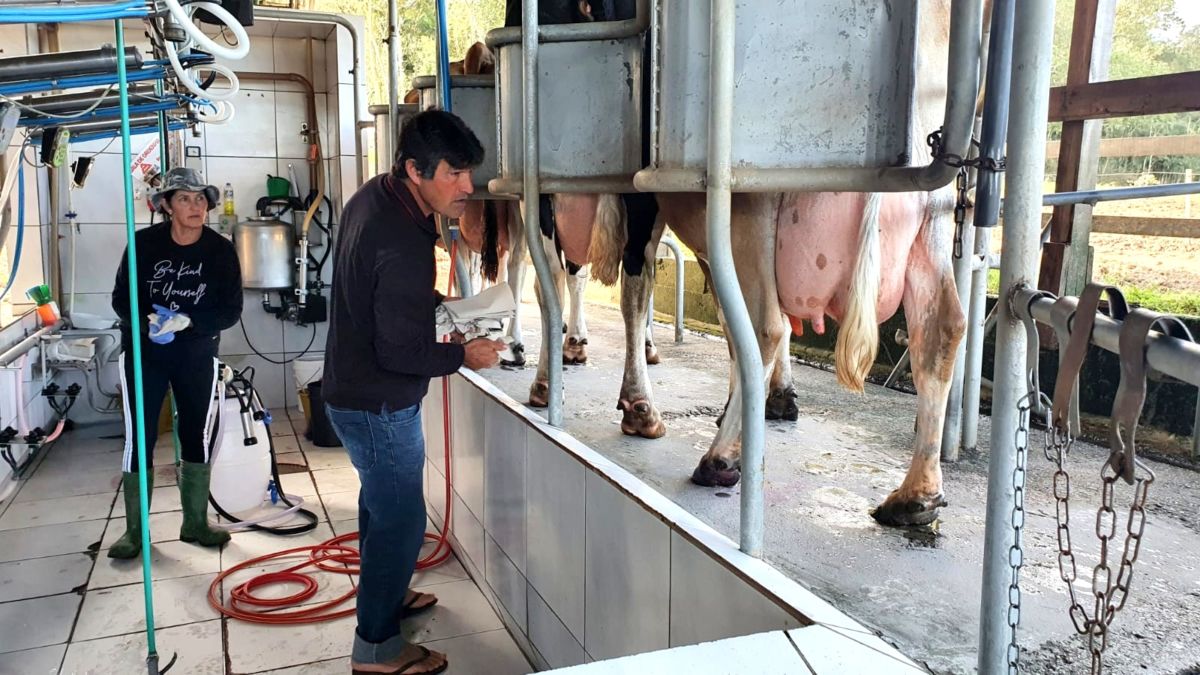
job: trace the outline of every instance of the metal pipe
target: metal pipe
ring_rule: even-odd
[[[675,343],[680,345],[683,341],[684,331],[684,320],[685,308],[684,303],[685,261],[682,249],[673,236],[666,236],[661,241],[671,250],[675,260],[675,273],[676,289],[675,304],[676,310],[674,320]],[[654,307],[651,303],[651,313]]]
[[[1020,288],[1036,288],[1042,195],[1055,4],[1054,0],[1023,4],[1023,10],[1015,15],[1008,150],[1007,189],[1009,197],[1004,234],[997,333],[984,551],[978,660],[978,670],[981,675],[1009,673],[1011,630],[1008,623],[1013,572],[1010,564],[1011,548],[1021,542],[1015,539],[1012,521],[1016,495],[1017,431],[1020,422],[1019,401],[1027,394],[1026,367],[1026,338],[1024,329],[1008,302]]]
[[[710,268],[715,292],[725,317],[725,322],[736,357],[742,397],[740,547],[748,556],[761,557],[763,534],[763,462],[765,399],[763,367],[756,336],[738,280],[732,253],[730,222],[731,217],[733,96],[735,65],[735,0],[710,0],[712,21],[710,29],[710,101],[708,125],[707,196],[706,231]]]
[[[1192,438],[1192,443],[1191,458],[1193,462],[1200,461],[1200,395],[1198,395],[1196,409]]]
[[[1137,199],[1196,194],[1200,194],[1200,183],[1186,183],[1093,190],[1047,194],[1043,199],[1043,206],[1056,206],[1076,204],[1084,204],[1093,205],[1099,202]]]
[[[578,177],[566,178],[545,178],[541,180],[540,187],[543,193],[551,194],[572,193],[591,193],[612,194],[633,193],[639,191],[628,175],[609,176]],[[499,177],[488,181],[488,192],[497,195],[521,195],[524,190],[522,180]],[[703,193],[705,188],[702,182],[694,191]]]
[[[490,74],[456,75],[447,76],[453,88],[494,88],[496,83],[495,76]],[[437,87],[437,76],[424,75],[413,78],[412,87],[418,90]]]
[[[967,321],[966,353],[962,402],[960,447],[968,451],[974,451],[978,445],[978,433],[982,379],[983,348],[988,328],[986,315],[988,269],[974,269],[971,276]],[[992,230],[988,228],[975,228],[973,255],[977,258],[988,255]]]
[[[392,123],[390,130],[390,148],[398,148],[398,127],[395,123],[397,119],[397,105],[399,101],[399,69],[398,16],[398,9],[397,0],[388,0],[387,8],[388,14],[388,35],[387,39],[388,51],[388,99],[387,103],[389,119]]]
[[[1147,341],[1146,356],[1148,365],[1153,369],[1195,386],[1200,386],[1200,344],[1183,341],[1153,332]],[[1098,313],[1092,332],[1092,344],[1115,354],[1119,354],[1119,339],[1122,323]],[[1044,298],[1033,302],[1030,312],[1037,321],[1050,325],[1052,316],[1051,310],[1056,300]],[[1020,289],[1014,297],[1013,303],[1028,303],[1034,296],[1034,292],[1028,289]],[[1077,303],[1077,298],[1061,298],[1056,302],[1063,302],[1073,310]]]
[[[118,130],[122,127],[119,118],[104,118],[58,125],[71,129],[73,141],[78,134]],[[130,114],[130,123],[137,129],[149,124],[157,125],[157,113]],[[31,137],[36,138],[40,137],[45,128],[38,127],[36,131],[31,131]]]
[[[646,31],[650,20],[649,0],[637,0],[635,18],[621,21],[548,25],[538,27],[538,41],[542,44],[566,42],[617,40],[640,35]],[[496,28],[488,32],[485,38],[485,45],[494,50],[503,45],[524,43],[522,32],[518,27]]]
[[[785,169],[735,168],[732,172],[732,189],[736,192],[831,191],[859,191],[892,192],[931,191],[950,183],[958,169],[934,158],[930,164],[922,167],[856,168],[803,168]],[[944,151],[962,157],[967,154],[979,87],[980,55],[979,43],[982,25],[982,0],[961,0],[952,4],[947,95],[943,128]],[[635,174],[633,182],[637,190],[648,192],[698,192],[706,190],[703,170],[647,168]]]
[[[354,136],[356,177],[357,185],[361,186],[364,181],[362,141],[362,135],[357,126],[361,107],[360,99],[362,86],[362,65],[364,61],[362,54],[362,40],[357,26],[341,15],[306,11],[274,8],[257,5],[254,9],[255,19],[312,23],[331,25],[339,25],[347,29],[351,36],[353,57],[352,77],[353,81],[353,98],[355,131]],[[395,118],[394,114],[391,118],[394,126]]]
[[[524,157],[523,176],[524,222],[527,244],[540,288],[543,339],[548,346],[548,421],[552,425],[561,427],[563,414],[562,379],[562,346],[560,337],[562,329],[562,309],[557,287],[550,268],[540,229],[539,199],[542,187],[540,183],[538,105],[538,29],[537,2],[522,2],[522,65]]]
[[[116,71],[118,62],[117,49],[110,45],[103,45],[100,49],[62,52],[54,52],[0,59],[0,82],[11,82],[52,77],[61,77],[85,74],[112,73]],[[136,69],[142,66],[143,58],[137,47],[129,47],[124,50],[126,69]]]
[[[319,145],[320,141],[318,117],[316,109],[315,88],[309,79],[297,73],[285,73],[250,71],[239,71],[234,74],[241,80],[287,81],[296,82],[304,88],[306,95],[306,113],[309,132],[313,145]],[[309,168],[309,185],[311,189],[315,189],[317,185],[317,173],[320,169],[314,156],[310,154],[306,160]],[[369,122],[360,122],[357,124],[372,124]],[[356,135],[360,132],[356,129]]]
[[[119,106],[119,94],[106,88],[102,88],[83,93],[43,96],[39,97],[25,96],[19,102],[25,105],[47,113],[59,115],[74,113],[90,107],[99,98],[104,98],[98,108]],[[155,96],[156,85],[140,84],[130,87],[130,97],[142,98]]]
[[[0,367],[7,367],[15,360],[35,347],[42,336],[49,335],[65,325],[60,321],[52,325],[41,328],[7,349],[2,353],[0,353]]]
[[[979,407],[982,382],[983,347],[987,331],[985,318],[990,254],[991,229],[998,223],[1001,198],[1001,177],[999,173],[983,166],[978,170],[974,216],[975,234],[972,250],[974,259],[983,263],[973,269],[967,303],[968,325],[961,417],[961,448],[974,451],[978,444]],[[1004,152],[1009,114],[1015,4],[1014,0],[995,0],[993,6],[980,151],[981,156],[997,158]]]

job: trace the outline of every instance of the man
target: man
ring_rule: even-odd
[[[433,109],[410,118],[401,130],[397,156],[390,173],[371,178],[344,206],[335,258],[331,320],[325,360],[323,392],[329,418],[360,477],[359,532],[361,563],[357,609],[358,622],[351,659],[354,673],[390,673],[420,675],[443,672],[448,665],[444,655],[406,642],[400,634],[400,622],[405,616],[432,607],[437,598],[407,590],[424,538],[426,515],[423,491],[424,444],[419,407],[432,378],[452,374],[463,366],[474,370],[495,366],[504,343],[481,338],[463,344],[439,343],[435,337],[435,308],[442,298],[434,289],[436,274],[434,246],[439,237],[433,214],[454,218],[461,216],[472,191],[471,170],[483,161],[484,151],[476,137],[457,116]]]
[[[159,413],[169,383],[176,406],[181,459],[179,485],[183,515],[180,540],[218,547],[231,539],[227,531],[210,528],[207,519],[212,442],[208,429],[217,410],[213,400],[220,332],[237,324],[242,313],[243,295],[239,262],[233,244],[206,226],[209,211],[218,204],[218,191],[193,169],[177,167],[166,173],[161,188],[150,198],[155,211],[162,214],[164,221],[136,233],[139,309],[143,316],[131,317],[126,253],[120,260],[111,303],[121,320],[122,348],[122,382],[126,434],[123,464],[123,496],[126,507],[126,532],[108,549],[109,558],[135,558],[141,550],[140,494],[137,471],[152,467]],[[139,467],[135,451],[133,341],[135,334],[141,339],[143,408],[146,439],[146,467]],[[147,471],[146,479],[152,495],[154,471]]]

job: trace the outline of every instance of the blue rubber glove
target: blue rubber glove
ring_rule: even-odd
[[[156,344],[167,344],[173,341],[177,331],[187,328],[191,323],[190,318],[183,314],[159,305],[155,304],[151,306],[157,311],[148,317],[150,326],[149,339]]]

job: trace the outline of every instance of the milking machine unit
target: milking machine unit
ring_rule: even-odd
[[[270,194],[258,200],[256,207],[257,215],[235,224],[232,235],[241,265],[244,289],[262,291],[262,305],[265,311],[281,319],[303,326],[327,321],[327,302],[321,291],[325,286],[321,274],[332,250],[332,204],[328,198],[314,191],[304,200],[288,194],[290,187],[284,187],[281,195],[279,185],[289,185],[287,180],[271,177],[268,181]],[[313,210],[312,224],[316,226],[313,238],[303,223],[309,210]],[[272,304],[272,293],[279,293],[279,305]],[[314,247],[323,249],[320,259],[313,254]],[[290,215],[291,224],[283,219]],[[316,208],[312,205],[319,200]]]

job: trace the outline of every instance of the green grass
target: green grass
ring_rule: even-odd
[[[1200,316],[1200,293],[1184,291],[1169,291],[1153,288],[1122,287],[1124,294],[1130,303],[1155,311],[1179,315]],[[990,270],[988,280],[988,294],[997,295],[999,291],[999,270]]]

